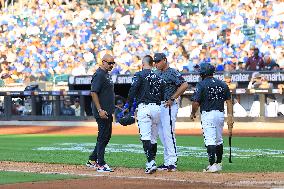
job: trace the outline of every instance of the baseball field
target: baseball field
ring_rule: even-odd
[[[250,129],[247,124],[236,123],[233,140],[232,155],[233,164],[228,162],[228,139],[225,129],[224,146],[223,172],[215,174],[202,173],[202,169],[206,167],[207,163],[206,149],[204,148],[203,139],[198,123],[177,123],[177,141],[179,157],[178,164],[178,171],[173,173],[163,172],[157,172],[152,175],[144,175],[145,159],[137,128],[135,125],[127,127],[113,126],[113,136],[106,150],[106,160],[109,165],[114,168],[115,172],[102,174],[84,166],[89,154],[93,149],[96,142],[97,126],[93,123],[69,123],[53,126],[49,123],[44,126],[40,123],[27,125],[7,125],[3,122],[0,128],[0,188],[127,188],[215,188],[284,188],[284,149],[283,142],[284,130],[283,123],[250,123]],[[163,149],[160,143],[158,149],[157,163],[161,165],[163,157]]]

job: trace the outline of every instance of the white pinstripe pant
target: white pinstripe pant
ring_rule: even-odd
[[[171,165],[175,165],[177,162],[178,157],[177,156],[176,138],[175,133],[175,124],[178,111],[178,105],[175,101],[171,107],[172,108],[166,107],[165,108],[164,104],[161,104],[161,124],[157,127],[159,127],[159,135],[162,145],[163,143],[164,149],[164,163],[166,166]]]
[[[201,117],[201,122],[203,133],[204,138],[204,142],[206,146],[211,145],[219,145],[223,143],[222,132],[223,132],[224,122],[224,112],[221,112],[217,110],[213,110],[209,112],[203,111],[202,110]]]

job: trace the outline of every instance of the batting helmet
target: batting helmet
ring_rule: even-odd
[[[135,121],[134,115],[133,117],[131,114],[131,113],[129,113],[125,114],[122,118],[119,119],[119,123],[124,126],[130,125],[136,122]]]
[[[199,73],[201,76],[205,76],[212,75],[215,73],[215,67],[212,65],[208,63],[201,63],[199,67]]]

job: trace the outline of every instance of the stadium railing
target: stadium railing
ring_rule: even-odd
[[[84,91],[16,91],[0,92],[0,99],[2,102],[2,107],[0,107],[0,120],[32,120],[36,121],[51,120],[69,121],[74,120],[93,120],[92,112],[90,108],[90,103],[85,100],[90,97],[90,91],[86,90]],[[277,121],[284,122],[283,117],[265,117],[265,95],[270,94],[278,94],[277,90],[265,89],[257,89],[253,90],[241,89],[232,90],[232,94],[243,95],[252,95],[256,94],[259,95],[260,107],[260,117],[252,117],[236,118],[236,121],[256,121],[260,122],[265,121]],[[63,116],[60,112],[63,105],[63,101],[68,97],[72,101],[76,98],[80,98],[80,116]],[[182,96],[186,98],[190,97],[193,93],[193,91],[188,91]],[[190,121],[188,117],[179,117],[177,121]],[[190,106],[190,101],[186,103]],[[85,112],[87,113],[87,116],[84,116]]]

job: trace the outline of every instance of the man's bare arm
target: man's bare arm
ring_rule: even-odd
[[[192,104],[192,111],[190,117],[191,120],[194,121],[194,118],[197,116],[195,115],[198,110],[198,109],[200,105],[198,102],[194,101]]]
[[[173,99],[177,99],[179,96],[183,94],[188,87],[189,86],[187,82],[184,82],[184,84],[183,82],[172,96],[171,98]]]

